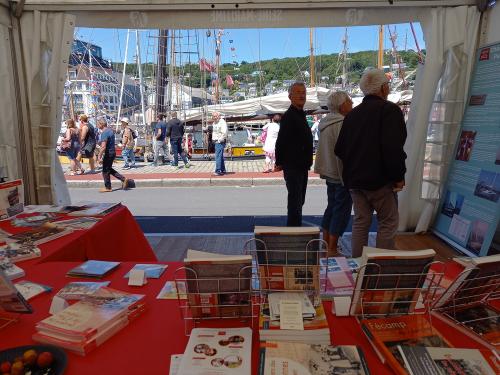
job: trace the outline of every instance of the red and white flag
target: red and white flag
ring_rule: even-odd
[[[231,87],[232,85],[233,87],[234,83],[233,79],[230,75],[226,75],[226,82],[227,86]]]
[[[201,71],[206,71],[211,72],[215,71],[215,67],[205,59],[203,57],[199,62],[199,67]]]

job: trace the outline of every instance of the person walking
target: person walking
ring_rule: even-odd
[[[168,162],[168,153],[169,155],[168,145],[166,141],[166,136],[167,124],[165,121],[165,114],[158,114],[157,119],[157,123],[155,127],[154,141],[153,146],[154,144],[154,159],[153,164],[155,167],[158,166],[158,162],[160,154],[160,152],[163,152],[163,162],[164,164]]]
[[[190,165],[185,152],[183,150],[182,144],[184,133],[184,125],[177,117],[177,112],[171,112],[171,119],[167,124],[167,128],[166,135],[170,140],[170,144],[173,156],[172,166],[178,167],[178,160],[179,154],[184,162],[184,168],[189,168]]]
[[[397,192],[403,189],[405,182],[404,178],[406,171],[404,146],[407,135],[406,126],[403,113],[397,105],[386,100],[390,91],[389,82],[384,72],[378,69],[372,69],[363,74],[359,85],[365,96],[361,104],[356,107],[346,116],[335,147],[335,154],[344,162],[342,175],[345,186],[349,188],[353,202],[354,212],[352,243],[352,257],[360,257],[364,246],[368,245],[368,235],[374,211],[376,211],[378,224],[376,243],[377,248],[395,249],[395,236],[399,222]]]
[[[273,171],[276,160],[275,151],[276,142],[280,128],[281,114],[275,114],[270,122],[263,127],[263,131],[266,134],[264,142],[263,150],[265,153],[265,169],[262,173],[269,173]]]
[[[123,117],[120,121],[122,130],[122,156],[124,160],[124,165],[123,169],[129,169],[135,167],[135,153],[134,155],[135,147],[135,139],[134,135],[133,130],[129,128],[129,120],[127,117]]]
[[[83,157],[88,158],[89,162],[90,173],[95,173],[95,151],[97,142],[96,139],[97,132],[95,128],[88,122],[88,115],[82,114],[79,119],[80,121],[80,151],[77,158],[77,162],[81,162]],[[81,170],[84,172],[84,169]]]
[[[308,125],[305,114],[303,109],[306,102],[306,88],[304,82],[295,82],[290,87],[288,92],[291,105],[282,117],[275,149],[276,159],[275,170],[283,170],[285,180],[288,193],[287,206],[287,226],[302,226],[302,210],[305,200],[308,178],[308,173],[313,161],[313,143],[312,134]]]
[[[70,161],[70,168],[71,170],[70,175],[74,175],[78,174],[83,173],[82,169],[81,164],[77,159],[78,154],[80,150],[80,133],[73,119],[67,119],[66,122],[67,129],[64,137],[62,143],[62,148],[65,152],[67,156]]]
[[[112,129],[107,127],[107,123],[105,118],[100,118],[97,122],[97,127],[101,130],[100,141],[100,148],[98,158],[98,160],[102,162],[102,173],[105,187],[99,191],[102,192],[112,192],[110,174],[122,182],[122,186],[123,190],[126,190],[128,186],[128,179],[113,169],[113,163],[116,156],[115,143],[115,135]]]
[[[351,216],[352,202],[349,190],[343,185],[342,174],[342,162],[334,153],[334,149],[343,124],[344,116],[348,114],[352,109],[352,100],[346,92],[340,91],[329,93],[327,100],[327,105],[330,112],[318,124],[319,139],[314,166],[314,172],[320,175],[321,178],[326,180],[327,190],[327,207],[324,213],[321,226],[323,231],[323,239],[328,243],[328,257],[337,255],[338,240],[343,234],[349,222]]]
[[[224,151],[226,143],[228,132],[228,128],[226,123],[219,112],[214,112],[212,116],[213,122],[213,126],[212,139],[215,144],[215,158],[216,166],[215,171],[213,175],[220,176],[224,175],[226,172],[224,160]]]

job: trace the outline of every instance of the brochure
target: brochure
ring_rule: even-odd
[[[123,277],[128,278],[129,276],[130,271],[135,270],[144,270],[146,278],[159,278],[167,268],[168,266],[169,265],[159,264],[137,264]]]
[[[16,215],[23,212],[24,204],[24,198],[23,181],[19,179],[20,180],[16,180],[8,182],[0,183],[0,220],[7,219]]]
[[[29,300],[40,294],[49,292],[53,289],[51,287],[41,284],[24,280],[15,283],[14,285],[16,288],[22,295],[26,300]]]
[[[156,298],[159,299],[176,299],[178,298],[177,293],[176,282],[174,281],[167,281],[162,289]],[[179,298],[184,300],[187,299],[185,282],[181,281],[180,280],[177,284],[177,285],[179,289]]]

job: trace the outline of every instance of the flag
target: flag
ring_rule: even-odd
[[[226,83],[228,87],[232,87],[234,84],[233,78],[229,75],[226,75]]]
[[[235,51],[235,48],[233,47],[231,47],[231,51]]]
[[[199,62],[199,67],[201,71],[206,71],[211,72],[215,71],[215,67],[209,62],[206,59],[202,58]]]

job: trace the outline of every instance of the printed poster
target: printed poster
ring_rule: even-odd
[[[448,241],[454,246],[473,256],[491,255],[500,253],[499,221],[500,217],[500,79],[500,43],[483,47],[478,50],[475,69],[471,79],[470,93],[453,159],[451,163],[447,182],[440,205],[434,229],[438,235]]]
[[[4,220],[23,212],[24,208],[24,195],[23,184],[22,180],[15,180],[7,182],[0,183],[0,220]]]

